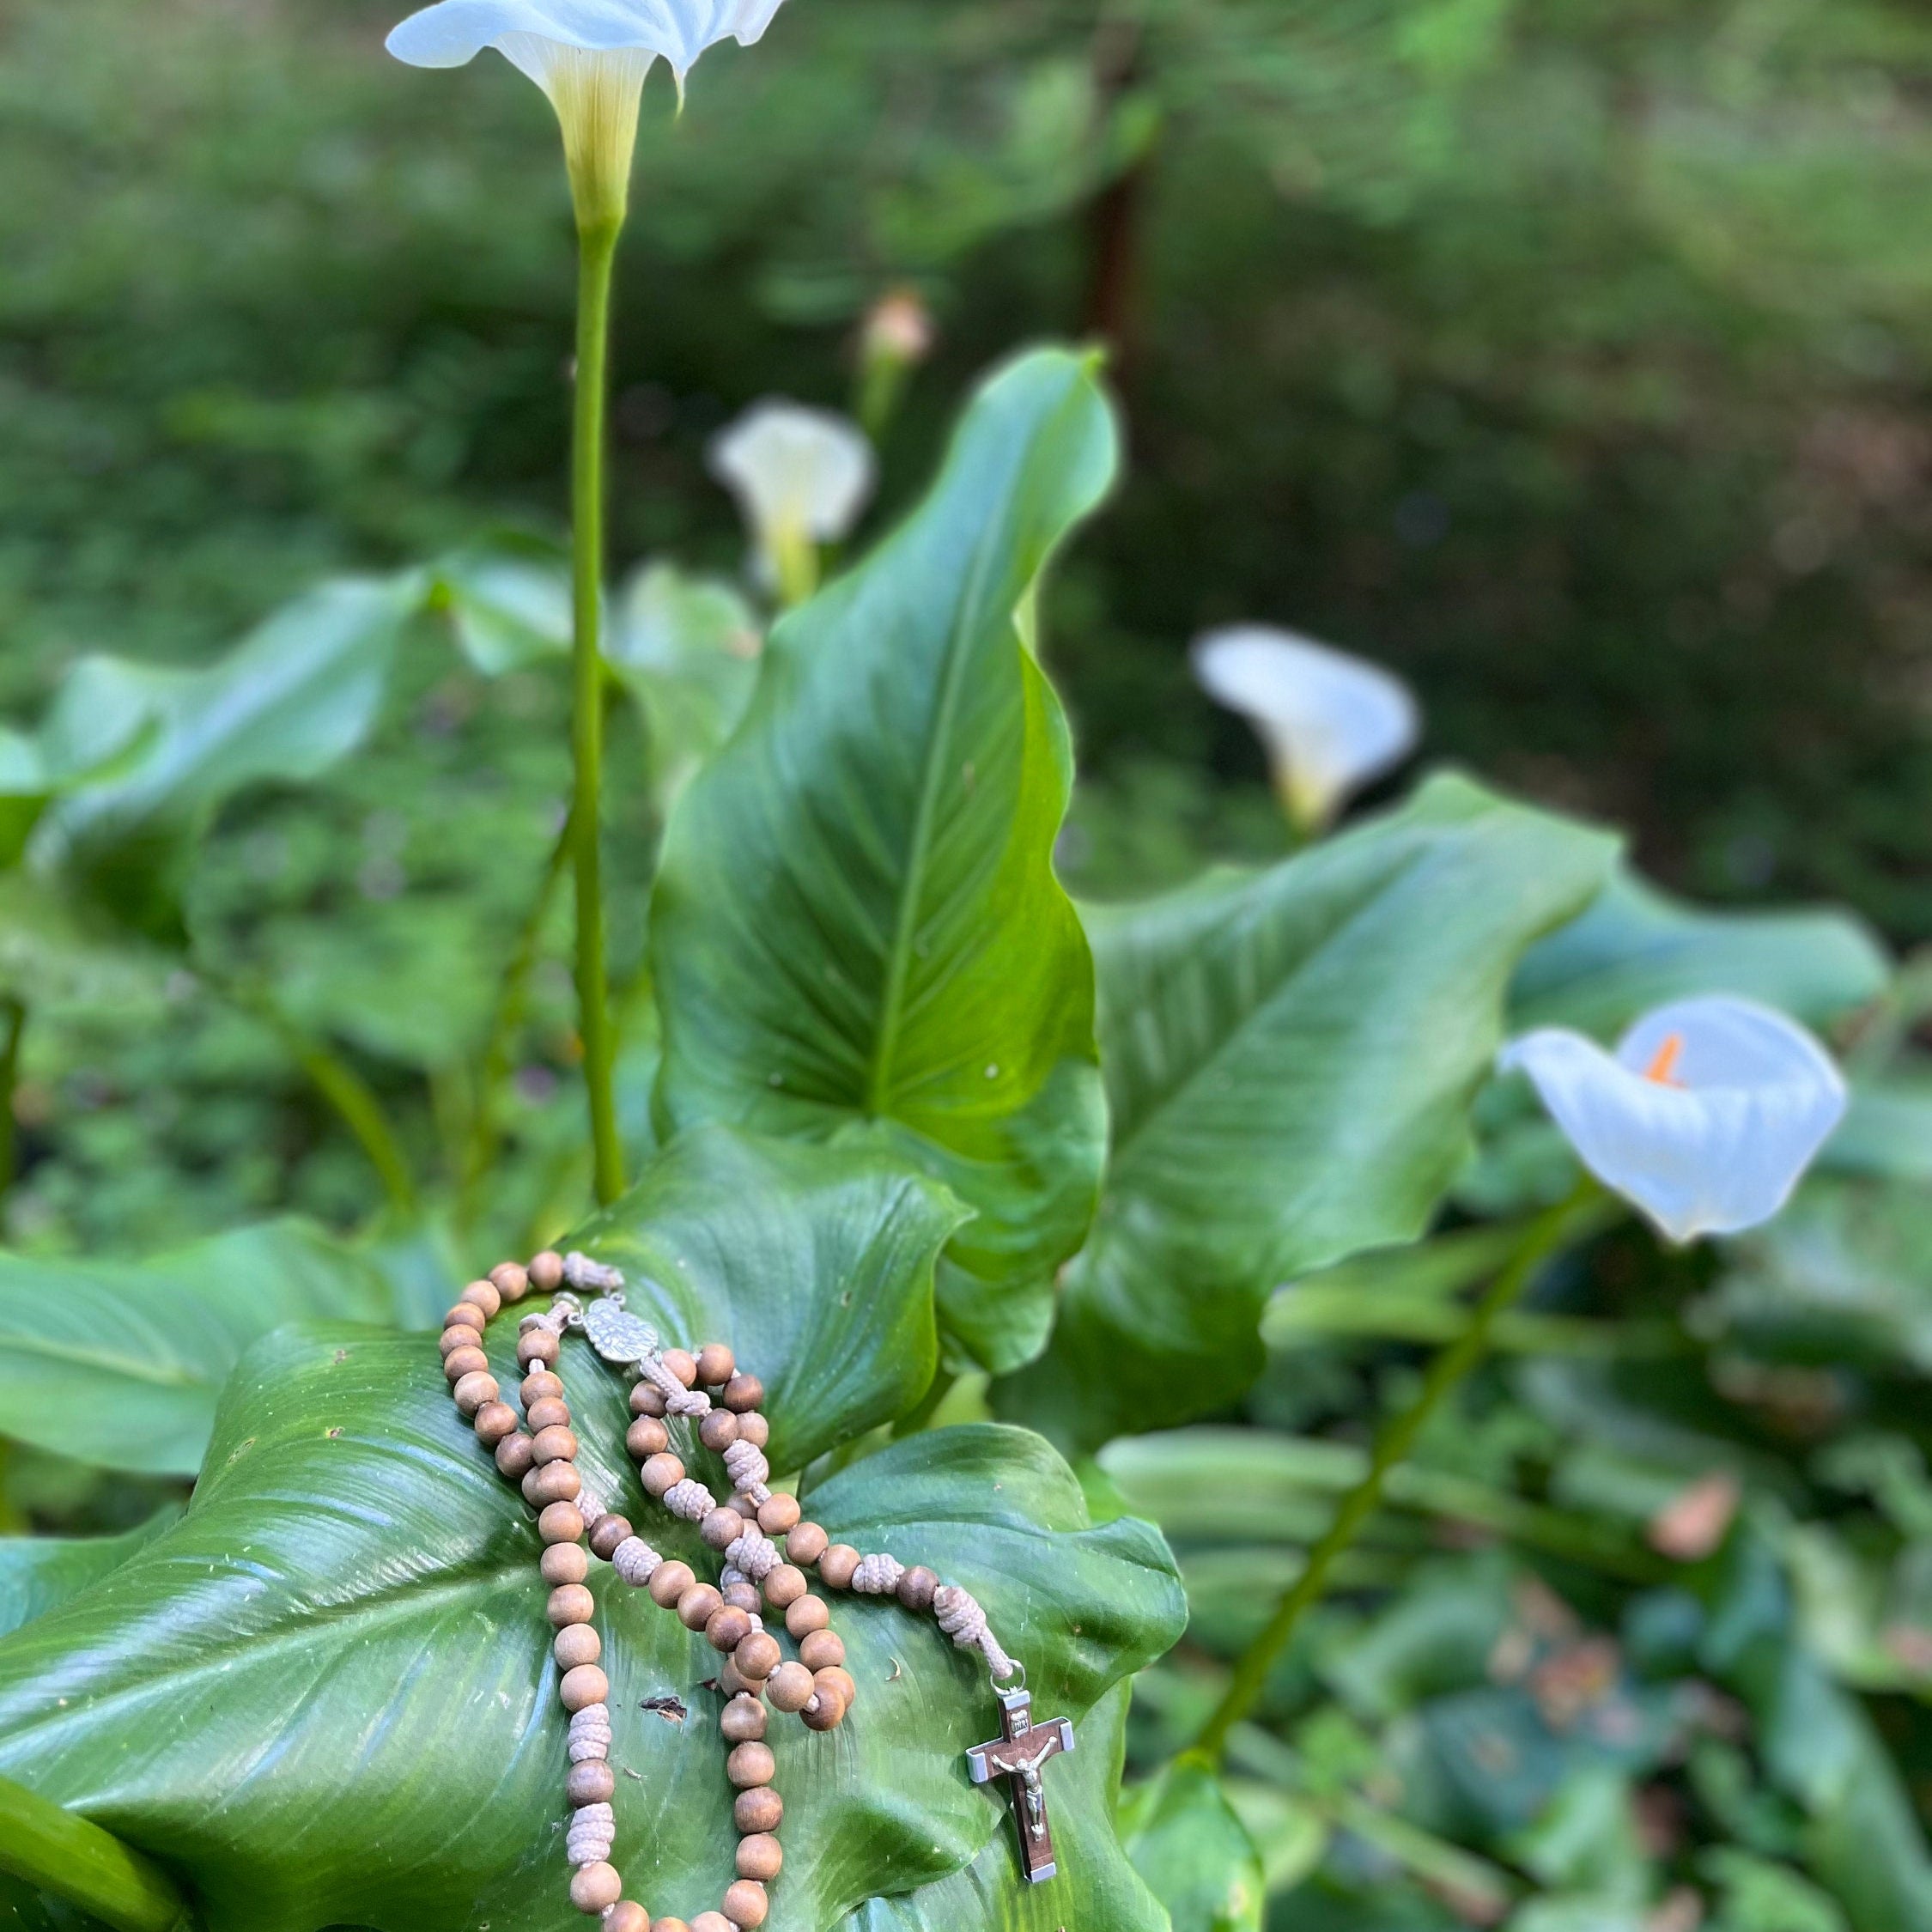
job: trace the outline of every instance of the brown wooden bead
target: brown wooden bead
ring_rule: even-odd
[[[857,1686],[850,1673],[840,1666],[819,1668],[813,1674],[819,1695],[835,1691],[848,1708],[856,1700]]]
[[[905,1570],[896,1587],[898,1601],[907,1609],[923,1613],[931,1608],[939,1582],[937,1573],[926,1566],[917,1565]]]
[[[733,1376],[723,1388],[722,1400],[726,1409],[740,1413],[757,1409],[765,1399],[763,1385],[757,1376],[739,1373]]]
[[[720,1692],[727,1698],[734,1698],[742,1694],[757,1694],[762,1687],[746,1678],[738,1670],[734,1655],[722,1657],[714,1680]]]
[[[720,1911],[706,1911],[697,1914],[690,1923],[690,1932],[734,1932],[732,1924]]]
[[[783,1713],[795,1714],[802,1710],[815,1693],[813,1674],[799,1662],[787,1662],[780,1665],[772,1674],[766,1686],[765,1697],[773,1708]]]
[[[446,1331],[453,1327],[465,1326],[471,1327],[480,1334],[486,1327],[488,1318],[482,1309],[473,1303],[459,1299],[446,1310],[441,1325]]]
[[[468,1284],[461,1292],[460,1301],[475,1304],[482,1310],[486,1319],[495,1316],[501,1306],[501,1296],[493,1283],[487,1279],[476,1279]]]
[[[533,1436],[533,1453],[538,1464],[574,1461],[579,1453],[580,1444],[574,1431],[563,1425],[539,1427]]]
[[[822,1527],[810,1521],[802,1521],[785,1537],[787,1558],[793,1564],[809,1566],[817,1563],[829,1546],[829,1537]]]
[[[751,1633],[751,1619],[742,1610],[720,1598],[718,1607],[704,1621],[704,1640],[713,1649],[730,1656]]]
[[[739,1415],[739,1440],[762,1451],[768,1448],[769,1441],[769,1423],[762,1414],[752,1412]]]
[[[723,1587],[724,1601],[753,1615],[759,1614],[762,1607],[756,1586],[741,1580]]]
[[[799,1523],[801,1515],[800,1506],[795,1496],[778,1492],[759,1506],[756,1519],[761,1528],[768,1536],[775,1537],[786,1534]]]
[[[546,1601],[546,1615],[552,1625],[558,1628],[587,1623],[595,1614],[596,1602],[592,1593],[581,1583],[568,1583],[554,1588]]]
[[[769,1632],[761,1630],[751,1631],[740,1641],[733,1653],[733,1661],[741,1676],[750,1681],[762,1683],[778,1668],[782,1660],[782,1652],[776,1639]]]
[[[445,1358],[457,1348],[465,1346],[481,1348],[484,1338],[477,1327],[467,1323],[459,1323],[446,1327],[439,1340],[440,1354]]]
[[[443,1359],[443,1367],[447,1380],[453,1386],[466,1375],[488,1371],[489,1365],[488,1356],[480,1346],[466,1346],[453,1350]]]
[[[509,1479],[519,1480],[534,1466],[530,1436],[519,1431],[499,1442],[495,1451],[495,1460],[501,1473]]]
[[[720,1508],[709,1511],[700,1524],[701,1538],[710,1548],[721,1552],[728,1550],[731,1545],[743,1534],[745,1527],[744,1521],[734,1510]]]
[[[676,1455],[667,1451],[651,1455],[642,1466],[641,1474],[643,1487],[653,1498],[661,1499],[667,1492],[685,1478],[685,1466]]]
[[[756,1522],[757,1507],[744,1494],[737,1494],[732,1498],[730,1506],[735,1510],[748,1522]]]
[[[530,1285],[538,1292],[548,1294],[555,1293],[562,1286],[564,1277],[564,1263],[562,1255],[555,1250],[545,1249],[533,1257],[528,1265],[527,1273]]]
[[[731,1347],[720,1343],[709,1343],[701,1348],[696,1358],[698,1382],[707,1388],[718,1387],[728,1382],[736,1371],[735,1358]]]
[[[729,1744],[756,1744],[765,1735],[765,1708],[755,1697],[735,1697],[718,1715],[718,1727]]]
[[[617,1513],[606,1513],[596,1520],[590,1529],[590,1547],[600,1559],[610,1561],[617,1547],[633,1534],[632,1525],[627,1518]]]
[[[767,1882],[777,1877],[782,1864],[782,1852],[777,1838],[769,1833],[753,1833],[740,1839],[736,1854],[737,1869],[741,1877]]]
[[[629,1426],[626,1437],[626,1447],[631,1456],[641,1462],[655,1455],[665,1452],[669,1447],[669,1433],[663,1422],[650,1417],[638,1417]]]
[[[673,1607],[696,1582],[695,1574],[688,1564],[677,1560],[670,1560],[659,1564],[653,1571],[647,1587],[653,1601],[662,1607]]]
[[[519,1423],[515,1411],[506,1402],[497,1400],[485,1404],[477,1411],[473,1421],[477,1438],[490,1449],[518,1430]]]
[[[738,1419],[730,1410],[714,1409],[703,1418],[699,1425],[699,1439],[703,1447],[713,1453],[720,1454],[738,1439]]]
[[[737,1745],[727,1758],[726,1776],[731,1783],[739,1789],[769,1784],[775,1774],[776,1760],[769,1746],[761,1741],[748,1741]]]
[[[808,1633],[799,1643],[799,1661],[805,1668],[815,1673],[824,1668],[843,1666],[847,1654],[842,1640],[829,1628]]]
[[[559,1696],[563,1707],[572,1713],[607,1700],[610,1688],[608,1677],[598,1665],[580,1665],[565,1673],[560,1681]]]
[[[677,1614],[686,1628],[694,1631],[703,1631],[711,1617],[723,1607],[722,1596],[715,1587],[707,1583],[696,1583],[677,1599]]]
[[[655,1385],[647,1381],[641,1380],[634,1385],[629,1396],[629,1407],[634,1415],[661,1418],[667,1413],[666,1397]]]
[[[556,1364],[561,1352],[561,1345],[558,1337],[544,1329],[532,1329],[519,1335],[516,1346],[516,1357],[519,1364],[526,1369],[539,1362],[548,1365]]]
[[[615,1791],[615,1776],[608,1764],[604,1762],[586,1762],[572,1765],[567,1777],[566,1798],[573,1807],[611,1801]]]
[[[765,1577],[763,1586],[766,1599],[775,1607],[784,1608],[806,1595],[809,1588],[808,1581],[802,1571],[789,1564],[782,1564],[774,1567]]]
[[[835,1544],[829,1546],[818,1559],[817,1569],[820,1578],[833,1589],[848,1589],[861,1558],[860,1551],[849,1545]]]
[[[603,1932],[650,1932],[650,1917],[645,1908],[635,1901],[626,1899],[605,1913],[603,1922]]]
[[[459,1412],[471,1418],[487,1404],[496,1401],[501,1393],[497,1380],[485,1370],[465,1375],[454,1385],[453,1394]]]
[[[600,1862],[580,1867],[571,1877],[569,1891],[573,1905],[586,1915],[599,1915],[617,1904],[622,1897],[622,1880],[616,1868],[608,1862]]]
[[[562,1379],[550,1369],[539,1365],[526,1373],[519,1387],[520,1397],[526,1409],[540,1400],[562,1398],[565,1392]]]
[[[664,1352],[660,1358],[664,1367],[688,1390],[694,1387],[697,1380],[696,1359],[686,1351],[674,1348]]]
[[[580,1540],[585,1532],[584,1518],[573,1501],[557,1501],[546,1505],[539,1515],[538,1526],[540,1537],[546,1543],[568,1542],[574,1543]]]
[[[782,1821],[785,1809],[780,1795],[773,1787],[764,1786],[741,1792],[734,1801],[733,1814],[736,1828],[742,1833],[775,1833]]]
[[[739,1927],[742,1932],[754,1932],[764,1923],[769,1911],[769,1899],[763,1884],[750,1879],[739,1879],[727,1887],[722,1899],[723,1916],[729,1923]]]
[[[828,1627],[830,1619],[829,1609],[823,1600],[814,1596],[805,1595],[799,1598],[786,1608],[785,1619],[787,1632],[796,1640],[800,1640],[813,1631]]]
[[[529,1285],[527,1272],[523,1266],[513,1261],[504,1261],[489,1270],[489,1279],[496,1289],[503,1303],[515,1303],[527,1294]]]
[[[521,1490],[526,1502],[539,1509],[552,1504],[574,1502],[582,1492],[582,1479],[574,1465],[567,1461],[556,1461],[532,1467],[521,1479]]]
[[[588,1558],[580,1544],[560,1543],[545,1547],[539,1563],[540,1573],[545,1582],[554,1586],[582,1583],[587,1576],[589,1568]]]
[[[565,1670],[598,1662],[601,1655],[601,1638],[594,1625],[588,1622],[570,1624],[560,1631],[553,1641],[553,1655],[559,1666]]]
[[[806,1728],[816,1732],[826,1732],[837,1728],[844,1721],[849,1708],[848,1702],[835,1690],[817,1693],[812,1701],[799,1716]]]
[[[691,1932],[691,1928],[688,1923],[674,1917],[666,1917],[653,1921],[649,1932]]]
[[[568,1402],[560,1397],[545,1396],[534,1401],[526,1400],[525,1406],[526,1420],[533,1435],[552,1426],[568,1427],[573,1419]]]

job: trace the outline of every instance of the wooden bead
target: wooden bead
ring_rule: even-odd
[[[841,1666],[820,1668],[814,1673],[814,1680],[818,1694],[823,1695],[835,1692],[848,1708],[856,1700],[857,1688],[855,1681],[848,1672]]]
[[[723,1409],[714,1409],[703,1418],[699,1425],[699,1438],[703,1447],[714,1453],[720,1454],[738,1439],[738,1419],[731,1411]]]
[[[579,1666],[566,1672],[560,1681],[559,1696],[564,1708],[573,1713],[593,1704],[607,1701],[610,1687],[607,1676],[598,1666],[592,1664]]]
[[[519,1429],[519,1422],[515,1411],[506,1402],[497,1400],[483,1404],[476,1413],[473,1421],[477,1438],[491,1449]]]
[[[829,1609],[821,1598],[807,1595],[799,1598],[786,1609],[785,1620],[787,1631],[795,1640],[801,1640],[813,1631],[827,1628],[829,1623]]]
[[[457,1348],[465,1346],[481,1348],[483,1339],[479,1328],[467,1323],[459,1323],[445,1328],[439,1340],[440,1353],[445,1358]]]
[[[653,1601],[662,1607],[673,1607],[696,1582],[695,1574],[689,1565],[680,1561],[670,1560],[660,1564],[654,1571],[647,1586]]]
[[[833,1589],[848,1589],[861,1558],[860,1551],[849,1545],[835,1544],[829,1546],[818,1558],[817,1568],[820,1578]]]
[[[734,1510],[748,1522],[756,1522],[758,1508],[745,1496],[739,1494],[732,1498],[730,1506]]]
[[[698,1914],[691,1922],[690,1932],[734,1932],[732,1924],[720,1911],[705,1911]]]
[[[566,1799],[574,1807],[611,1801],[615,1791],[615,1776],[608,1764],[604,1762],[586,1762],[573,1765],[568,1775],[566,1787]]]
[[[596,1605],[592,1593],[581,1583],[566,1583],[553,1589],[546,1602],[546,1616],[553,1626],[558,1628],[586,1623],[594,1616]]]
[[[772,1833],[779,1830],[785,1810],[780,1794],[772,1787],[764,1786],[741,1792],[734,1801],[733,1814],[736,1828],[742,1833]]]
[[[724,1601],[754,1615],[759,1614],[762,1607],[756,1586],[741,1580],[723,1587]]]
[[[580,1867],[573,1875],[570,1883],[571,1903],[586,1915],[599,1915],[617,1904],[622,1897],[622,1880],[615,1868],[606,1862],[600,1862]]]
[[[677,1614],[686,1628],[695,1632],[703,1631],[713,1615],[723,1607],[722,1596],[714,1585],[705,1583],[695,1583],[678,1598],[676,1608]]]
[[[793,1564],[809,1566],[817,1563],[829,1546],[829,1537],[822,1527],[810,1521],[802,1521],[785,1537],[787,1558]]]
[[[570,1624],[560,1631],[553,1641],[553,1655],[560,1668],[565,1670],[598,1662],[601,1655],[601,1638],[594,1625],[588,1622]]]
[[[495,1460],[499,1471],[509,1479],[519,1480],[534,1467],[530,1436],[519,1431],[499,1442],[495,1451]]]
[[[553,1365],[560,1357],[561,1345],[558,1337],[544,1329],[532,1329],[520,1335],[516,1345],[516,1357],[519,1364],[526,1369],[537,1363]]]
[[[764,1923],[770,1909],[764,1885],[751,1880],[741,1878],[727,1887],[722,1900],[723,1916],[729,1923],[741,1928],[743,1932],[754,1932]]]
[[[726,1409],[740,1413],[758,1408],[765,1399],[763,1385],[757,1376],[739,1373],[733,1376],[725,1386],[721,1398]]]
[[[538,1401],[548,1399],[562,1399],[565,1394],[563,1382],[552,1370],[539,1365],[526,1375],[519,1387],[519,1394],[526,1410]]]
[[[896,1587],[897,1600],[906,1608],[921,1613],[930,1610],[940,1580],[934,1571],[922,1564],[906,1569]]]
[[[844,1721],[849,1707],[847,1700],[836,1692],[827,1691],[816,1694],[812,1701],[800,1715],[801,1721],[808,1728],[817,1732],[826,1732],[838,1728]]]
[[[583,1583],[588,1573],[588,1558],[580,1544],[561,1543],[547,1546],[540,1558],[539,1569],[544,1580],[553,1586]]]
[[[720,1507],[708,1513],[699,1526],[702,1540],[711,1548],[720,1552],[728,1550],[732,1542],[743,1534],[745,1527],[744,1521],[735,1510]]]
[[[739,1416],[739,1439],[761,1451],[768,1448],[769,1440],[769,1423],[763,1415],[752,1411]]]
[[[574,1460],[579,1452],[580,1444],[574,1432],[566,1426],[551,1425],[538,1428],[533,1437],[533,1456],[539,1465]]]
[[[496,1401],[501,1393],[497,1380],[485,1370],[466,1374],[454,1386],[453,1393],[457,1407],[465,1416],[472,1417],[487,1404]]]
[[[795,1714],[802,1710],[815,1694],[813,1674],[800,1662],[787,1662],[780,1665],[771,1674],[766,1686],[765,1697],[773,1708],[786,1714]]]
[[[641,1380],[634,1385],[629,1396],[629,1406],[634,1415],[661,1418],[667,1413],[666,1400],[662,1391],[647,1381]]]
[[[740,1675],[749,1681],[761,1683],[771,1675],[782,1661],[782,1652],[775,1638],[765,1631],[751,1631],[742,1639],[733,1652],[733,1662]]]
[[[586,1532],[583,1516],[572,1501],[558,1501],[545,1506],[539,1515],[538,1525],[539,1535],[545,1543],[577,1543]]]
[[[762,1692],[762,1685],[746,1678],[738,1668],[734,1655],[723,1656],[715,1674],[714,1682],[721,1693],[729,1698],[745,1694],[757,1695]]]
[[[687,1389],[693,1388],[697,1381],[696,1359],[686,1351],[673,1348],[664,1352],[661,1357],[662,1365]]]
[[[741,1877],[767,1883],[777,1877],[782,1864],[782,1852],[777,1838],[769,1833],[753,1833],[740,1838],[736,1855],[737,1870]]]
[[[731,1347],[720,1343],[709,1343],[701,1348],[696,1358],[698,1381],[707,1388],[719,1387],[729,1382],[736,1371],[735,1358]]]
[[[707,1640],[718,1652],[734,1655],[739,1644],[752,1634],[750,1619],[747,1613],[720,1601],[720,1606],[705,1622],[703,1628]]]
[[[676,1455],[666,1451],[651,1455],[642,1466],[641,1476],[643,1487],[653,1498],[661,1499],[667,1492],[685,1478],[685,1467]]]
[[[567,1461],[556,1461],[532,1467],[521,1479],[521,1491],[527,1503],[540,1509],[550,1504],[574,1502],[581,1492],[583,1480],[573,1464]]]
[[[726,1740],[733,1744],[762,1741],[766,1734],[768,1720],[764,1707],[755,1697],[740,1694],[732,1698],[721,1712],[720,1721],[720,1731]]]
[[[763,1584],[766,1599],[774,1607],[782,1609],[805,1595],[809,1588],[808,1581],[801,1570],[788,1563],[775,1566],[768,1574]]]
[[[843,1666],[847,1653],[842,1641],[830,1628],[808,1633],[799,1643],[799,1661],[806,1668],[815,1673],[825,1668]]]
[[[550,1294],[556,1292],[562,1286],[564,1277],[563,1256],[555,1250],[546,1249],[533,1256],[526,1270],[530,1286],[540,1293]]]
[[[776,1760],[769,1746],[761,1741],[744,1741],[737,1745],[727,1758],[726,1777],[733,1786],[742,1789],[770,1783],[775,1773]]]
[[[467,1326],[481,1333],[486,1327],[488,1318],[482,1309],[473,1303],[465,1300],[458,1300],[445,1311],[441,1325],[446,1331],[453,1327]]]
[[[786,1534],[799,1523],[801,1515],[800,1506],[796,1498],[788,1494],[775,1494],[758,1508],[756,1519],[760,1528],[767,1536],[775,1537]]]
[[[650,1921],[648,1913],[644,1907],[632,1900],[623,1900],[604,1914],[603,1932],[650,1932]]]
[[[630,1425],[626,1437],[626,1447],[632,1457],[641,1462],[667,1449],[670,1443],[669,1433],[662,1421],[649,1417],[640,1417]]]
[[[690,1925],[682,1919],[673,1917],[665,1917],[652,1922],[650,1932],[693,1932]]]
[[[568,1426],[572,1419],[568,1402],[560,1397],[545,1396],[534,1401],[526,1400],[525,1410],[526,1420],[533,1435],[552,1426]]]
[[[514,1303],[522,1299],[528,1291],[529,1284],[527,1273],[524,1267],[513,1261],[504,1261],[490,1270],[489,1279],[504,1303]]]
[[[462,1291],[460,1300],[475,1304],[482,1310],[486,1319],[495,1316],[500,1311],[502,1297],[494,1284],[487,1279],[476,1279],[468,1284]]]
[[[489,1365],[488,1356],[480,1346],[465,1346],[453,1350],[444,1358],[443,1366],[446,1377],[453,1388],[466,1375],[488,1371]]]
[[[597,1519],[590,1528],[590,1546],[594,1555],[607,1562],[613,1557],[617,1547],[633,1534],[632,1526],[627,1518],[618,1514],[607,1512]]]

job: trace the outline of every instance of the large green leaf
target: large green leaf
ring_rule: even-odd
[[[1586,902],[1601,884],[1613,848],[1603,835],[1500,799],[1458,777],[1438,777],[1406,809],[1258,876],[1218,879],[1147,903],[1092,913],[1112,1135],[1106,1190],[1091,1238],[1067,1274],[1053,1345],[1044,1359],[995,1388],[996,1406],[1082,1446],[1206,1413],[1240,1394],[1261,1367],[1257,1317],[1274,1285],[1358,1250],[1419,1235],[1469,1150],[1468,1105],[1498,1047],[1504,991],[1525,946]]]
[[[229,1233],[145,1263],[58,1261],[0,1255],[0,1346],[24,1370],[0,1427],[8,1436],[98,1467],[190,1476],[200,1467],[223,1382],[249,1345],[283,1322],[321,1317],[386,1324],[395,1317],[392,1291],[380,1274],[363,1259],[303,1223],[281,1222]]]
[[[1090,358],[1042,350],[996,374],[975,398],[926,504],[871,559],[777,627],[747,719],[673,813],[653,910],[653,949],[665,1040],[658,1109],[669,1129],[721,1118],[796,1137],[860,1135],[882,1140],[945,1182],[978,1215],[952,1243],[941,1281],[942,1321],[973,1356],[1006,1367],[1037,1352],[1049,1314],[1051,1271],[1077,1247],[1093,1209],[1103,1138],[1088,947],[1051,863],[1071,785],[1067,734],[1057,702],[1030,647],[1034,589],[1048,557],[1109,484],[1115,431]]]
[[[1131,1862],[1169,1911],[1173,1932],[1261,1932],[1266,1891],[1261,1856],[1212,1767],[1183,1758],[1128,1794],[1121,1809],[1120,1830]]]
[[[20,1536],[0,1539],[0,1635],[3,1635],[74,1597],[117,1568],[179,1517],[179,1507],[170,1505],[133,1529],[118,1535],[73,1538]]]
[[[86,1594],[0,1643],[0,1768],[170,1862],[194,1886],[214,1932],[302,1932],[340,1919],[396,1932],[572,1926],[557,1836],[565,1754],[531,1515],[456,1415],[427,1339],[288,1328],[260,1343],[231,1382],[203,1478],[185,1519]],[[1036,1436],[987,1425],[919,1434],[857,1463],[811,1492],[809,1507],[835,1536],[931,1564],[975,1591],[1048,1710],[1083,1720],[1110,1688],[1175,1639],[1184,1613],[1170,1558],[1156,1531],[1127,1519],[1094,1528],[1072,1474]],[[845,1728],[822,1737],[787,1726],[778,1737],[789,1864],[774,1894],[773,1932],[821,1932],[873,1893],[931,1883],[975,1859],[1005,1825],[1003,1800],[969,1783],[961,1753],[995,1729],[985,1671],[894,1603],[848,1599],[836,1610],[860,1698]],[[586,1236],[603,1251],[671,1268],[681,1340],[728,1336],[770,1386],[774,1446],[844,1441],[866,1426],[896,1366],[864,1361],[901,1346],[903,1304],[930,1300],[932,1262],[951,1218],[941,1196],[880,1176],[870,1207],[835,1201],[842,1228],[787,1252],[754,1223],[799,1212],[771,1189],[727,1211],[708,1243],[680,1200],[653,1225],[652,1182]],[[731,1871],[731,1828],[708,1646],[604,1570],[596,1578],[617,1735],[619,1864],[653,1911],[690,1917],[714,1903]],[[669,1548],[714,1573],[717,1560],[639,1494],[622,1446],[628,1415],[623,1385],[574,1341],[564,1358],[586,1481]],[[640,1708],[666,1696],[687,1707],[686,1721]],[[491,1338],[506,1376],[512,1329],[500,1322]],[[822,1312],[787,1321],[787,1302]]]

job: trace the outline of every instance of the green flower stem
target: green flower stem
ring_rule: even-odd
[[[1574,1196],[1530,1221],[1515,1253],[1479,1302],[1466,1332],[1432,1359],[1416,1400],[1382,1432],[1368,1473],[1340,1501],[1327,1531],[1309,1551],[1303,1568],[1281,1599],[1273,1614],[1237,1663],[1226,1693],[1195,1742],[1194,1753],[1214,1763],[1221,1758],[1230,1730],[1253,1710],[1273,1668],[1310,1610],[1321,1601],[1335,1565],[1380,1507],[1390,1471],[1407,1459],[1422,1432],[1443,1402],[1486,1354],[1494,1324],[1524,1293],[1546,1261],[1596,1220],[1603,1210],[1600,1190],[1587,1180]]]
[[[0,1778],[0,1868],[78,1906],[119,1932],[185,1932],[192,1923],[191,1908],[171,1880],[155,1865],[100,1827],[13,1782]]]
[[[623,1191],[624,1176],[614,1095],[615,1042],[610,1012],[600,854],[600,795],[604,738],[603,667],[600,636],[604,569],[604,502],[610,319],[613,264],[622,222],[614,219],[580,228],[580,270],[573,467],[574,613],[574,746],[575,777],[572,812],[576,906],[575,977],[592,1141],[594,1182],[598,1201],[607,1206]]]

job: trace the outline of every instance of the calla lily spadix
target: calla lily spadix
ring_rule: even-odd
[[[1844,1082],[1828,1053],[1802,1026],[1770,1008],[1733,997],[1704,997],[1669,1004],[1640,1018],[1612,1052],[1564,1028],[1538,1030],[1509,1044],[1499,1056],[1499,1068],[1524,1072],[1587,1169],[1677,1242],[1753,1228],[1775,1216],[1843,1117],[1847,1102]]]
[[[877,471],[872,446],[858,426],[841,416],[775,398],[755,404],[714,440],[709,453],[712,473],[734,494],[754,540],[760,573],[792,605],[816,586],[817,545],[838,541],[849,533],[873,490]]]
[[[1420,736],[1420,713],[1406,685],[1383,668],[1285,630],[1257,624],[1213,630],[1197,640],[1191,652],[1196,678],[1211,697],[1248,719],[1266,744],[1277,790],[1292,823],[1304,835],[1325,826],[1351,794],[1402,762]]]

